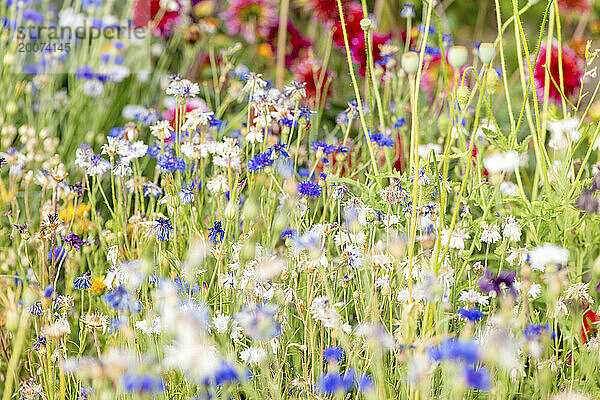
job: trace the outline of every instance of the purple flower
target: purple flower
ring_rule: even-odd
[[[222,230],[222,225],[220,221],[215,221],[213,227],[209,229],[209,240],[213,243],[220,243],[223,239],[225,233],[223,229]]]
[[[63,239],[64,243],[70,245],[73,249],[78,250],[82,249],[81,248],[85,243],[80,237],[72,232],[71,232]]]
[[[490,389],[491,385],[489,371],[484,367],[478,368],[478,369],[471,367],[466,367],[464,372],[465,374],[465,379],[467,384],[470,388],[475,389],[482,391],[486,391]]]
[[[491,270],[486,270],[484,274],[484,278],[479,279],[479,285],[481,290],[486,293],[494,292],[501,295],[503,288],[508,288],[515,297],[517,292],[514,286],[516,274],[514,271],[503,271],[499,272],[495,277]]]

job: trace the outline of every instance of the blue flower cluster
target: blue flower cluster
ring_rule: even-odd
[[[449,361],[464,366],[463,375],[465,382],[469,388],[485,391],[490,389],[491,384],[489,371],[484,367],[476,367],[481,361],[481,354],[479,345],[475,342],[471,340],[455,339],[451,338],[443,341],[437,346],[429,348],[428,352],[431,359],[437,362]]]

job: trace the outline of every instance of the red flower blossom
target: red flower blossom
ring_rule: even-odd
[[[578,13],[585,13],[591,11],[591,5],[589,0],[558,0],[559,11],[563,12]]]
[[[537,60],[535,61],[533,77],[536,87],[538,97],[541,101],[544,97],[545,85],[549,84],[549,100],[556,102],[561,102],[561,95],[556,85],[560,85],[560,80],[558,54],[558,46],[555,41],[552,45],[550,60],[549,72],[556,84],[550,78],[546,83],[545,78],[546,53],[547,49],[545,45],[541,46]],[[566,46],[562,46],[562,64],[564,91],[566,97],[572,96],[580,87],[583,74],[583,62],[572,49]]]
[[[365,76],[367,63],[366,44],[364,38],[357,43],[353,45],[352,50],[352,57],[354,61],[360,63],[359,75]],[[391,34],[384,35],[376,33],[372,33],[372,44],[373,66],[376,66],[379,61],[383,61],[381,54],[380,46],[387,43],[391,39]]]
[[[301,33],[293,24],[290,20],[288,20],[287,27],[287,36],[289,40],[286,44],[286,55],[285,59],[286,67],[290,67],[292,63],[300,57],[303,50],[306,50],[312,46],[311,41],[304,37]],[[272,28],[269,34],[269,42],[275,54],[276,48],[278,34],[279,24]]]
[[[339,21],[339,12],[337,2],[336,0],[308,0],[308,7],[313,14],[319,19],[323,21],[331,22],[335,21]],[[341,3],[345,13],[345,10],[347,0],[342,0]]]
[[[317,99],[317,86],[320,78],[323,72],[323,67],[318,61],[310,57],[306,57],[291,67],[291,70],[297,80],[306,83],[306,87],[305,87],[308,99]],[[326,98],[329,91],[329,86],[326,94],[322,92],[328,79],[333,79],[334,75],[332,72],[326,71],[322,81],[320,89],[319,97],[322,102],[324,98]]]
[[[592,333],[596,332],[600,323],[600,317],[589,307],[584,314],[582,324],[581,335],[582,341],[586,343]]]
[[[277,3],[273,0],[230,0],[226,11],[221,14],[225,21],[229,33],[235,35],[240,34],[244,39],[250,43],[254,43],[257,37],[267,37],[270,30],[278,24],[278,14]]]
[[[159,36],[167,36],[171,34],[173,26],[179,22],[180,20],[179,10],[171,11],[161,10],[160,0],[135,0],[133,11],[133,22],[135,26],[139,27],[154,26],[154,33]],[[156,20],[159,15],[163,15],[158,23]]]
[[[344,12],[344,19],[350,48],[360,44],[360,42],[364,42],[364,34],[359,22],[364,18],[363,10],[361,4],[357,2],[350,2],[352,3],[347,3]],[[334,44],[339,47],[344,47],[345,45],[343,32],[340,20],[338,15],[335,21],[333,37]],[[333,3],[337,2],[334,0]]]

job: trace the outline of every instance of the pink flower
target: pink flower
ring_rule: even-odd
[[[181,7],[177,10],[167,10],[161,9],[160,0],[135,0],[133,12],[133,21],[136,27],[145,27],[147,26],[154,27],[154,33],[158,36],[169,36],[171,33],[174,25],[180,22],[180,16],[179,14]],[[160,16],[162,17],[159,21],[155,20]],[[176,3],[179,7],[179,2]]]
[[[541,46],[539,54],[534,66],[533,77],[539,99],[543,100],[546,84],[549,84],[549,100],[556,102],[561,102],[561,96],[558,87],[560,87],[560,80],[558,54],[559,54],[557,42],[553,42],[551,51],[550,62],[548,69],[552,79],[545,80],[546,53],[547,49],[545,45]],[[583,74],[583,62],[572,49],[565,45],[562,48],[562,65],[564,92],[566,97],[570,97],[577,92],[580,87]]]
[[[560,12],[581,13],[591,12],[591,5],[589,0],[558,0],[558,4]]]
[[[339,11],[338,6],[336,0],[308,0],[308,5],[309,11],[315,15],[319,19],[323,21],[335,22],[339,21]],[[347,0],[343,0],[341,2],[344,10]]]
[[[263,38],[268,37],[270,30],[278,25],[278,15],[277,2],[273,0],[230,0],[226,11],[222,13],[222,17],[226,22],[226,26],[229,34],[235,35],[240,34],[244,39],[250,43],[254,43],[257,37]]]

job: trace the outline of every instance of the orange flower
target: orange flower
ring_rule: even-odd
[[[90,290],[93,293],[101,293],[106,287],[106,286],[103,281],[104,281],[105,277],[104,275],[101,276],[93,278],[92,283]]]

